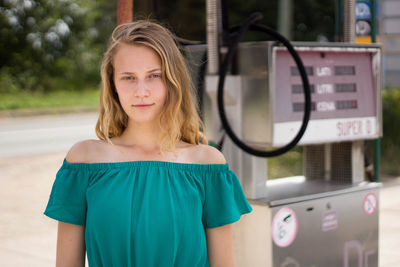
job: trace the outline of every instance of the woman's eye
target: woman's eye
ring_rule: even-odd
[[[122,80],[134,80],[134,77],[130,76],[126,76],[122,77]]]
[[[161,76],[161,74],[151,74],[150,77],[153,78],[160,78]]]

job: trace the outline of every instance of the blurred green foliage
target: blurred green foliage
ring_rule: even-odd
[[[381,147],[382,157],[381,162],[382,168],[382,172],[386,174],[393,175],[400,175],[400,157],[399,153],[400,149],[400,89],[393,88],[391,89],[386,89],[382,92],[383,112],[383,137],[381,143]]]
[[[385,139],[387,139],[389,143],[384,143],[386,145],[391,145],[390,143],[400,145],[400,89],[387,89],[382,92],[383,110],[384,121],[383,128],[384,135]]]
[[[272,179],[295,176],[303,175],[303,158],[302,154],[303,148],[300,146],[298,146],[286,153],[280,156],[268,158],[268,179]]]
[[[115,24],[115,10],[113,1],[97,1],[87,0],[83,1],[65,0],[0,0],[0,93],[8,93],[20,91],[31,92],[47,92],[53,90],[77,90],[99,84],[99,66],[105,41]]]
[[[335,29],[334,21],[335,17],[335,0],[321,0],[317,1],[311,0],[303,0],[299,1],[293,1],[294,6],[293,15],[293,40],[300,41],[334,41]]]

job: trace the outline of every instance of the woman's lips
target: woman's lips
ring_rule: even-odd
[[[133,107],[140,108],[144,108],[149,107],[153,105],[154,105],[154,103],[152,104],[141,104],[133,105]]]

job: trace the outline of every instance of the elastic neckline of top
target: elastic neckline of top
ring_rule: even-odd
[[[226,171],[230,169],[228,163],[222,164],[206,164],[184,163],[177,162],[159,161],[136,161],[114,162],[109,162],[87,163],[73,163],[67,162],[65,157],[63,161],[63,166],[68,169],[87,170],[91,170],[112,169],[132,167],[133,168],[146,168],[150,167],[157,168],[164,168],[185,170],[196,171]]]

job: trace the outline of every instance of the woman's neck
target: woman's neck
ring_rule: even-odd
[[[159,150],[159,139],[160,127],[154,123],[139,123],[129,122],[127,127],[122,134],[118,139],[117,144],[125,146],[132,146],[143,149],[145,151],[150,151]]]

